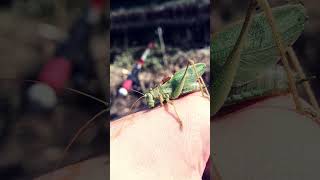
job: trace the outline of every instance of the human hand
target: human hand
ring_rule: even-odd
[[[307,116],[296,111],[294,102],[289,94],[285,96],[276,96],[257,101],[232,113],[218,117],[212,122],[211,131],[212,131],[213,151],[212,157],[220,174],[223,179],[235,179],[239,180],[256,179],[262,180],[277,179],[288,179],[292,180],[309,179],[319,179],[319,169],[315,164],[320,164],[320,158],[318,154],[320,150],[319,139],[320,133],[318,123],[315,119],[311,119]],[[301,99],[303,107],[311,110],[311,106]]]
[[[203,173],[210,154],[210,102],[208,98],[202,96],[200,92],[196,92],[172,101],[183,124],[182,131],[179,127],[177,116],[171,104],[168,104],[146,111],[139,112],[125,117],[111,123],[110,131],[111,135],[110,142],[110,176],[112,180],[135,179],[143,180],[147,179],[160,180],[166,179],[183,180],[200,180]],[[113,137],[116,133],[117,136]]]

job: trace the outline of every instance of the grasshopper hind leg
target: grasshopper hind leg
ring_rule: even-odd
[[[316,109],[309,107],[311,108],[303,108],[303,110],[301,111],[296,111],[299,113],[309,118],[314,121],[318,124],[320,124],[320,117],[319,113]]]
[[[191,65],[197,77],[197,80],[199,84],[200,88],[200,90],[203,96],[211,98],[210,97],[210,95],[206,86],[203,79],[198,73],[196,70],[194,61],[190,59],[188,61],[189,65]]]

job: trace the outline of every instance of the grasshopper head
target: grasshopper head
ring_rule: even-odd
[[[155,103],[153,95],[149,92],[144,95],[147,102],[147,105],[151,108],[155,106]]]

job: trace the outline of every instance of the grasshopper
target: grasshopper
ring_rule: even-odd
[[[169,103],[173,106],[176,113],[178,117],[180,128],[183,126],[182,122],[171,100],[174,100],[178,98],[183,95],[197,91],[201,91],[203,96],[210,96],[204,81],[201,76],[202,76],[206,69],[206,65],[203,63],[195,63],[190,59],[187,67],[180,70],[175,73],[170,77],[165,78],[159,85],[154,88],[152,88],[146,92],[132,105],[131,110],[134,105],[137,102],[142,98],[146,98],[145,99],[149,108],[154,108],[157,102],[160,102],[161,105],[164,105],[164,103]]]
[[[255,1],[251,1],[243,27],[240,33],[240,27],[243,22],[241,21],[228,26],[224,31],[214,34],[211,46],[211,62],[213,65],[213,70],[211,78],[213,79],[213,88],[211,88],[211,93],[213,96],[213,101],[211,107],[211,115],[215,115],[223,105],[224,107],[226,100],[230,105],[232,99],[236,101],[241,99],[240,96],[236,97],[232,90],[245,85],[249,84],[257,78],[261,76],[271,68],[274,68],[279,61],[281,53],[277,49],[278,44],[275,41],[273,29],[270,25],[269,19],[262,13],[257,14],[255,17],[252,17],[252,12],[256,6]],[[305,10],[303,6],[299,4],[291,4],[278,7],[272,9],[272,13],[275,19],[274,23],[285,47],[291,46],[298,38],[304,29],[304,26],[307,18]],[[247,93],[246,98],[259,96],[265,92],[262,86],[259,91],[259,86],[258,85],[255,93]]]
[[[193,60],[189,60],[186,68],[181,69],[175,73],[170,77],[165,78],[159,85],[155,87],[150,89],[146,93],[137,92],[143,95],[137,99],[133,104],[130,109],[132,109],[137,101],[143,98],[145,99],[149,108],[154,108],[157,102],[164,106],[164,103],[168,103],[172,105],[176,114],[179,125],[181,131],[183,127],[183,124],[179,115],[172,101],[173,100],[177,99],[183,95],[197,91],[201,91],[203,96],[210,98],[209,93],[202,77],[202,76],[206,69],[206,65],[203,63],[196,63],[195,64]],[[122,130],[124,126],[125,122],[120,126],[120,129],[111,137],[113,138],[117,137]]]
[[[213,97],[211,108],[211,116],[213,116],[223,107],[253,98],[259,97],[276,92],[287,91],[291,92],[296,106],[296,109],[301,112],[301,107],[295,85],[305,77],[291,47],[298,38],[302,32],[307,18],[304,7],[300,4],[291,4],[278,7],[271,9],[268,4],[267,0],[250,0],[245,20],[231,25],[226,28],[222,31],[213,35],[211,46],[211,62],[213,69],[211,76],[213,84],[209,91]],[[305,88],[312,104],[317,111],[319,107],[311,90],[310,85],[306,83]],[[275,73],[270,76],[266,76],[267,72],[278,66],[280,56],[284,67],[280,73]],[[264,12],[253,17],[253,12],[258,3]],[[301,79],[293,74],[289,65],[288,58],[294,66]],[[265,77],[273,82],[266,85],[261,85],[260,77]],[[212,172],[219,175],[217,179],[222,179],[217,167],[215,167]],[[283,77],[285,70],[286,78]]]

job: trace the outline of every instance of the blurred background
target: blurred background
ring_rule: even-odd
[[[319,62],[320,52],[320,48],[318,45],[320,41],[318,33],[320,29],[320,14],[318,6],[319,1],[313,0],[301,0],[307,10],[307,14],[309,18],[305,26],[305,30],[293,46],[306,75],[309,76],[316,76],[317,78],[310,81],[310,83],[319,102],[320,102],[320,67]],[[248,1],[223,0],[225,1],[215,1],[213,7],[212,5],[211,17],[213,17],[211,20],[211,29],[212,33],[216,32],[221,29],[228,24],[243,18],[248,5]],[[292,2],[299,2],[294,0],[269,0],[270,5],[273,7],[286,4]],[[302,87],[304,86],[299,86],[299,93],[304,99],[308,100],[306,95]]]
[[[65,89],[67,86],[92,95],[104,101],[106,100],[108,74],[106,65],[107,61],[107,38],[108,31],[107,14],[104,0],[6,0],[0,2],[0,88],[0,175],[1,179],[29,179],[51,171],[55,165],[62,157],[64,149],[80,127],[98,112],[106,108],[104,104]],[[106,137],[107,131],[104,125],[108,116],[104,114],[82,135],[77,139],[63,161],[62,166],[105,153],[107,149]],[[23,80],[34,80],[41,81],[41,83],[26,82]]]

